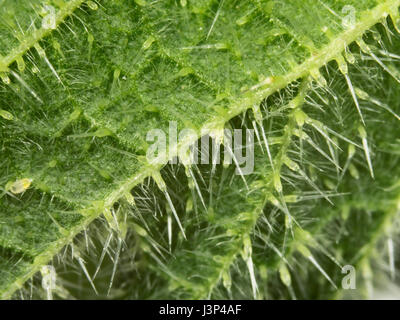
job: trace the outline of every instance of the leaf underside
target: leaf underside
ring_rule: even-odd
[[[126,298],[146,297],[151,298],[323,298],[335,295],[334,285],[340,286],[341,270],[337,264],[358,264],[367,279],[370,259],[381,237],[395,237],[394,223],[398,209],[400,172],[400,135],[398,119],[400,97],[398,56],[400,41],[395,29],[399,19],[398,0],[376,1],[297,0],[285,1],[159,1],[146,4],[142,1],[19,1],[0,1],[0,137],[0,297],[8,298],[98,217],[111,214],[119,222],[116,228],[108,218],[116,237],[125,238],[120,229],[126,223],[134,243],[141,250],[142,271],[150,274],[131,281],[134,288],[143,280],[160,288],[147,296],[128,290],[120,295]],[[225,128],[257,128],[260,138],[255,140],[255,172],[245,177],[235,174],[236,165],[186,167],[171,165],[166,167],[150,165],[146,159],[146,134],[153,127],[168,133],[170,121],[177,121],[178,129],[191,128],[200,136],[207,130]],[[46,3],[56,9],[56,29],[48,31],[42,23]],[[345,5],[354,10],[355,26],[346,26],[342,23]],[[160,183],[160,171],[167,186],[173,207],[154,183]],[[22,181],[32,181],[23,193],[13,190]],[[169,245],[167,225],[172,218],[173,235]],[[185,231],[185,240],[174,215],[175,209]],[[368,92],[367,96],[352,92],[352,86]],[[342,55],[351,63],[348,73],[343,70],[346,63]],[[77,248],[74,254],[78,260],[83,253]],[[317,271],[322,264],[327,276]],[[355,105],[361,105],[362,120]],[[290,282],[286,272],[294,272]],[[347,151],[354,145],[355,155]],[[367,138],[363,136],[364,121]]]

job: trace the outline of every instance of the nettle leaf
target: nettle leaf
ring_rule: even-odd
[[[334,0],[252,1],[82,1],[64,1],[0,1],[0,144],[0,296],[4,299],[34,294],[42,298],[98,297],[103,298],[325,298],[349,294],[342,285],[342,266],[353,265],[362,281],[355,295],[373,297],[371,269],[375,262],[388,261],[388,272],[395,278],[396,263],[393,248],[397,235],[400,178],[399,83],[399,1],[338,1]],[[256,137],[248,143],[254,151],[254,170],[245,175],[235,158],[225,165],[151,164],[146,155],[152,143],[146,137],[151,128],[165,132],[169,151],[165,158],[171,161],[188,145],[226,128],[242,129],[252,129]],[[178,144],[171,137],[171,124],[176,124],[177,130],[192,129],[195,134]],[[226,142],[220,156],[230,152]]]

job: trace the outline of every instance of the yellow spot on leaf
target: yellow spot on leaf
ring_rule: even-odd
[[[6,190],[10,191],[14,194],[19,194],[25,192],[30,186],[32,182],[32,179],[24,178],[8,184],[7,183]]]

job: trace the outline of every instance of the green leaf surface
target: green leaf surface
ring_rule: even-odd
[[[252,273],[260,264],[276,273],[282,264],[276,257],[260,263],[262,244],[253,248],[255,259],[251,258],[251,244],[260,241],[284,244],[282,252],[289,256],[303,245],[292,233],[303,228],[317,234],[328,222],[318,212],[329,203],[319,198],[312,207],[286,207],[285,197],[309,189],[318,195],[307,170],[317,171],[319,195],[327,195],[323,184],[333,175],[340,177],[334,162],[346,163],[348,140],[357,140],[357,166],[362,176],[356,183],[347,170],[338,182],[343,184],[338,194],[352,192],[352,200],[342,197],[329,216],[339,216],[341,208],[392,212],[397,204],[397,187],[382,196],[388,201],[378,202],[378,193],[371,198],[371,210],[365,194],[394,185],[399,181],[398,161],[399,145],[398,120],[381,107],[374,118],[374,96],[398,113],[398,88],[388,73],[397,77],[396,56],[389,57],[389,68],[373,61],[375,47],[399,49],[398,38],[391,27],[393,42],[380,30],[373,27],[390,16],[397,26],[399,0],[330,1],[252,1],[99,1],[0,1],[0,117],[0,297],[8,298],[67,245],[96,218],[113,210],[131,191],[148,177],[158,178],[162,165],[150,165],[146,158],[148,130],[157,128],[167,133],[171,121],[177,121],[178,129],[191,128],[197,132],[196,139],[214,129],[223,129],[230,120],[261,104],[263,108],[259,125],[276,144],[272,146],[270,160],[265,149],[256,148],[256,175],[245,178],[248,190],[240,176],[231,175],[233,182],[223,186],[219,193],[208,189],[206,209],[197,198],[200,220],[184,219],[189,241],[180,240],[166,266],[152,266],[161,277],[168,275],[172,293],[178,297],[202,298],[207,297],[226,297],[224,289],[218,290],[221,280],[228,288],[230,268],[241,254],[250,274],[249,297],[267,297],[255,284]],[[360,99],[367,124],[368,142],[374,152],[375,182],[371,184],[370,165],[363,157],[369,155],[358,129],[362,124],[346,81],[331,61],[338,60],[341,71],[345,71],[342,53],[351,61],[348,47],[363,36],[372,47],[356,54],[359,62],[350,75],[357,86],[368,92],[369,98]],[[287,214],[276,221],[279,231],[276,235],[255,232],[268,203]],[[301,109],[316,122],[307,123],[311,143],[301,135]],[[320,70],[324,72],[333,91],[318,92],[316,83],[321,84]],[[335,130],[337,141],[346,136],[342,154],[333,144],[333,135],[321,123]],[[286,157],[300,163],[301,171],[289,173]],[[342,24],[346,16],[345,5],[354,12],[354,25]],[[330,112],[312,104],[323,93]],[[54,31],[42,19],[50,19],[47,5],[54,9]],[[219,237],[233,237],[228,246],[217,247]],[[308,79],[306,88],[291,87],[297,80]],[[304,150],[306,162],[298,156],[303,139],[307,146]],[[285,90],[293,95],[290,99],[275,97]],[[293,249],[286,249],[286,239],[294,236]],[[304,220],[297,226],[290,220],[292,209],[294,218]],[[195,261],[191,269],[180,268],[188,261]],[[200,188],[184,191],[190,195],[198,193]],[[196,281],[190,281],[190,273],[200,275]],[[307,228],[308,219],[320,221]],[[351,246],[344,241],[340,252]],[[222,179],[223,173],[218,170],[215,179]],[[373,232],[366,231],[368,244]],[[382,130],[382,123],[387,123],[389,130]],[[164,222],[162,236],[168,232]],[[174,232],[180,232],[174,220]],[[195,251],[202,247],[203,255]],[[388,176],[389,166],[394,171]]]

